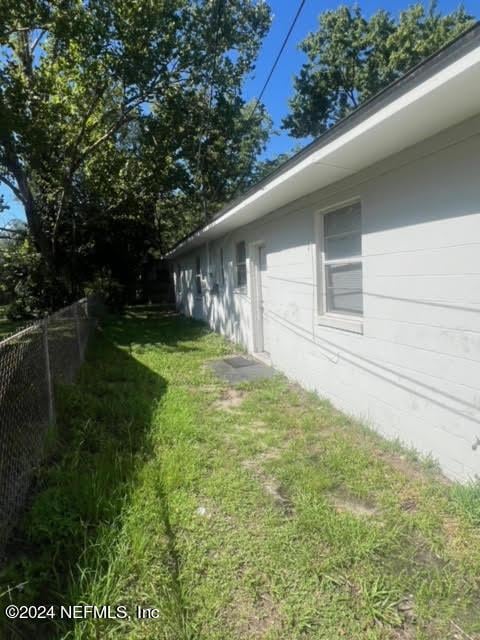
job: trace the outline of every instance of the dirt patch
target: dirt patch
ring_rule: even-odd
[[[249,432],[257,434],[265,434],[270,432],[270,430],[265,422],[261,420],[255,420],[244,424],[238,425],[237,428],[245,432]]]
[[[240,638],[259,640],[268,635],[270,638],[273,630],[279,631],[281,627],[281,619],[277,608],[271,597],[265,594],[261,596],[256,600],[246,594],[241,593],[236,595],[232,607],[228,612],[229,622],[233,623],[235,633]]]
[[[418,534],[413,536],[412,545],[412,551],[410,556],[411,560],[415,567],[423,567],[427,568],[434,567],[438,569],[443,569],[448,565],[448,561],[439,556],[436,552],[429,548],[425,540]]]
[[[272,476],[266,473],[261,463],[280,458],[281,454],[281,450],[277,449],[270,449],[253,459],[245,460],[242,464],[256,479],[261,485],[264,492],[271,497],[277,506],[287,515],[292,515],[293,511],[293,505],[279,482]]]
[[[456,621],[451,620],[450,622],[452,635],[450,635],[448,640],[480,640],[480,634],[471,635],[466,632],[462,627],[455,622]]]
[[[328,499],[329,501],[338,513],[348,513],[360,517],[373,517],[379,513],[376,507],[369,503],[353,496],[349,495],[344,492],[336,492],[328,495]]]
[[[411,596],[401,599],[397,606],[397,610],[401,618],[402,622],[400,627],[391,630],[392,635],[390,636],[391,640],[414,640],[417,636],[417,628],[416,630],[417,619],[414,602]]]
[[[267,427],[267,425],[264,421],[260,420],[254,420],[248,425],[252,430],[265,432],[269,430],[264,427]]]
[[[391,640],[415,640],[417,634],[415,628],[406,626],[399,629],[392,630],[392,635],[390,636]]]
[[[382,460],[391,467],[405,476],[411,481],[425,483],[433,477],[440,483],[447,486],[451,485],[451,481],[447,478],[439,471],[435,470],[427,471],[420,462],[416,462],[404,454],[387,451],[377,448],[375,452],[376,457]]]
[[[415,624],[416,620],[415,606],[412,597],[403,598],[398,604],[397,608],[400,615],[403,619],[406,624]]]
[[[413,561],[417,566],[419,565],[427,567],[436,567],[440,569],[444,568],[448,563],[444,560],[438,555],[429,549],[425,547],[416,550],[413,556]]]
[[[402,500],[400,504],[400,507],[403,511],[411,513],[415,513],[417,510],[417,502],[415,498],[411,497]]]
[[[226,411],[233,411],[239,407],[240,407],[245,398],[246,394],[244,391],[237,390],[237,389],[232,388],[224,391],[221,398],[214,403],[213,405],[215,409]]]

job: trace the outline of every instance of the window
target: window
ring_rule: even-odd
[[[359,202],[324,215],[324,263],[325,285],[325,312],[330,313],[357,316],[361,316],[363,312],[362,265],[361,206]]]
[[[246,244],[244,240],[236,244],[236,286],[239,288],[246,287],[247,283],[246,256]]]
[[[202,295],[202,283],[201,264],[201,260],[199,256],[197,256],[196,259],[196,273],[195,277],[196,285],[196,291],[197,295]]]
[[[225,280],[224,261],[224,257],[223,248],[220,248],[220,283],[222,287],[225,287]]]

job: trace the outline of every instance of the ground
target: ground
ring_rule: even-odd
[[[386,442],[313,395],[288,382],[283,376],[232,388],[215,378],[205,362],[235,352],[235,348],[197,322],[139,309],[105,322],[91,347],[77,384],[57,390],[57,438],[37,479],[31,505],[8,550],[10,560],[2,573],[2,603],[125,605],[131,616],[128,620],[60,620],[0,622],[0,637],[19,638],[198,640],[296,639],[349,640],[464,640],[480,638],[480,498],[477,487],[463,489],[447,482],[432,466],[415,462],[414,455]],[[135,606],[158,608],[159,619],[136,620]]]

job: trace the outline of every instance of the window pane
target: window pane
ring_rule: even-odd
[[[241,264],[237,266],[237,286],[240,287],[245,286],[247,283],[247,279],[246,264]]]
[[[343,236],[330,238],[326,238],[325,243],[325,260],[332,260],[343,259],[361,256],[361,234],[355,234],[353,235]]]
[[[325,237],[338,234],[353,232],[356,231],[361,232],[361,212],[360,203],[356,203],[349,206],[324,215],[324,221]]]
[[[334,312],[359,315],[363,313],[362,272],[362,263],[351,263],[353,264],[335,265],[326,265],[327,303],[327,311]]]
[[[237,264],[245,263],[246,261],[246,245],[245,241],[243,241],[236,244],[236,260]]]
[[[196,273],[198,276],[201,272],[201,264],[200,257],[197,257],[196,260]]]

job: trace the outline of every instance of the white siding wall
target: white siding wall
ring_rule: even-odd
[[[480,473],[480,448],[472,448],[480,432],[480,129],[478,118],[424,143],[368,171],[304,199],[211,243],[214,255],[223,246],[227,280],[225,289],[213,296],[208,290],[219,277],[205,279],[203,296],[196,299],[194,285],[195,255],[202,255],[202,273],[207,274],[207,245],[175,259],[182,267],[182,286],[177,288],[177,304],[187,314],[207,321],[215,329],[253,351],[251,281],[247,294],[233,291],[234,243],[239,240],[265,243],[267,255],[265,326],[273,365],[308,388],[330,399],[337,407],[366,421],[385,436],[396,438],[438,459],[447,475],[463,480]],[[358,196],[362,201],[364,314],[362,335],[320,325],[316,322],[316,258],[315,225],[316,211]]]

